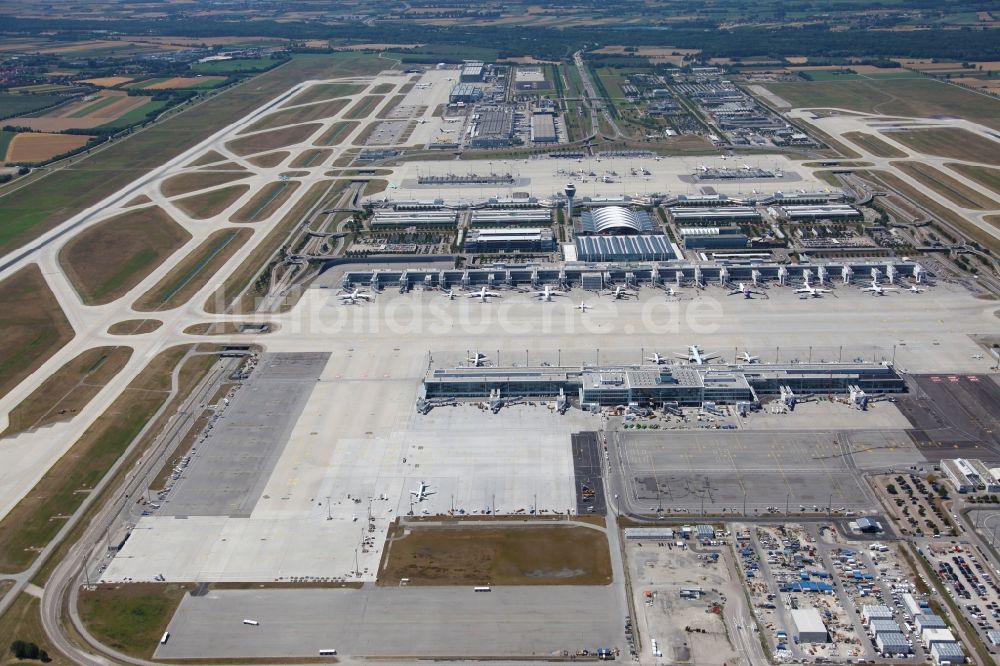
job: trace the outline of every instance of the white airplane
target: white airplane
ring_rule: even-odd
[[[687,353],[675,353],[676,356],[697,365],[701,365],[711,360],[718,358],[720,354],[714,353],[706,353],[701,349],[699,345],[690,345],[687,349]]]
[[[668,359],[655,352],[654,352],[652,356],[645,359],[650,361],[657,365],[665,364]]]
[[[679,293],[672,287],[668,287],[666,291],[667,291],[667,294],[668,298],[672,298],[679,297]]]
[[[803,294],[804,299],[810,297],[819,298],[822,294],[830,292],[832,290],[813,287],[807,280],[802,288],[795,290],[795,294]]]
[[[554,290],[547,284],[542,291],[535,292],[534,296],[544,301],[550,302],[553,296],[563,296],[566,294],[558,290]]]
[[[758,292],[754,292],[747,283],[740,282],[737,288],[729,293],[730,297],[732,295],[742,294],[745,299],[752,299],[752,295]]]
[[[479,352],[477,352],[467,359],[467,362],[472,364],[474,368],[475,367],[481,367],[488,361],[488,357],[486,355]]]
[[[450,287],[448,291],[443,293],[442,295],[446,297],[450,300],[454,300],[459,294],[458,294],[452,289]]]
[[[409,494],[415,497],[413,501],[418,503],[423,501],[435,493],[429,491],[429,485],[425,482],[421,481],[417,490],[411,490]]]
[[[921,293],[925,291],[925,289],[918,288],[916,285],[911,285],[908,290],[909,292],[914,293]]]
[[[637,293],[620,286],[616,286],[614,290],[612,291],[603,292],[604,294],[613,296],[615,300],[626,299],[633,296],[637,296]]]
[[[870,292],[875,296],[881,296],[890,291],[894,291],[898,288],[887,288],[880,285],[874,280],[872,280],[871,285],[867,287],[860,290]]]
[[[748,352],[744,351],[740,358],[741,361],[748,364],[752,364],[758,362],[760,357],[752,355]]]
[[[582,302],[574,308],[580,310],[585,313],[587,309],[593,307],[588,305],[584,302]]]
[[[355,289],[350,293],[341,295],[339,297],[343,304],[356,304],[362,301],[369,302],[373,300],[373,296]]]
[[[469,298],[479,298],[481,302],[488,302],[488,298],[495,297],[501,297],[501,294],[494,292],[488,291],[485,286],[479,291],[468,295]]]

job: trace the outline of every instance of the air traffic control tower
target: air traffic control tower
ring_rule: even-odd
[[[572,225],[572,218],[573,212],[572,208],[573,202],[576,192],[576,186],[571,182],[565,186],[564,191],[568,201],[567,212],[568,210],[567,222]]]

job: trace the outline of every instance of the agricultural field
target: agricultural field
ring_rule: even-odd
[[[191,66],[191,70],[200,74],[214,74],[236,72],[262,72],[280,63],[281,61],[268,58],[246,58],[242,59],[237,59],[214,61],[202,63],[196,63]]]
[[[181,76],[179,77],[165,77],[149,79],[135,83],[129,86],[130,89],[153,90],[198,89],[208,89],[216,87],[225,82],[228,78],[221,76],[208,76],[186,77]]]
[[[1000,130],[1000,100],[928,78],[877,80],[876,81],[800,82],[775,82],[763,84],[768,90],[787,101],[794,107],[821,108],[838,108],[877,114],[919,117],[930,117],[946,115],[958,116]]]
[[[22,94],[13,94],[5,92],[0,92],[0,118],[9,118],[23,114],[31,113],[40,109],[47,108],[61,102],[66,98],[56,95]]]
[[[59,132],[71,129],[91,129],[112,123],[132,112],[145,106],[151,102],[151,98],[146,96],[129,96],[124,91],[110,90],[103,90],[85,98],[34,116],[21,116],[11,119],[8,124],[24,127],[43,132]]]
[[[494,585],[606,585],[612,581],[611,564],[607,540],[602,530],[572,524],[538,525],[510,528],[491,527],[487,525],[465,526],[460,523],[453,526],[426,528],[410,525],[404,530],[397,525],[391,527],[378,581],[380,585],[397,586],[402,578],[410,579],[408,585],[472,585],[488,583]]]
[[[244,206],[230,218],[231,222],[249,223],[264,220],[271,216],[297,189],[301,185],[296,181],[282,181],[269,184],[264,187]]]
[[[935,192],[959,206],[970,209],[986,210],[999,208],[1000,204],[984,196],[977,191],[965,185],[935,168],[920,162],[893,162],[892,165],[899,170],[925,185]]]
[[[5,160],[9,163],[25,163],[29,164],[46,162],[55,157],[82,147],[90,141],[91,137],[83,135],[36,133],[20,133],[10,141],[7,148]]]
[[[133,81],[133,77],[127,76],[108,76],[102,77],[80,80],[76,82],[103,88],[113,88],[118,87]]]
[[[10,411],[8,427],[0,436],[5,436],[70,419],[93,399],[103,386],[120,372],[132,355],[132,348],[124,346],[92,348],[82,353],[51,375],[34,391]]]
[[[245,156],[272,150],[299,143],[305,140],[323,126],[314,122],[313,124],[299,125],[265,132],[233,140],[226,144],[228,149],[241,156]]]
[[[4,131],[0,131],[0,165],[5,161],[9,146],[12,141],[18,134],[14,132]]]
[[[342,110],[348,103],[348,99],[337,99],[278,111],[265,116],[240,133],[245,134],[295,124],[309,122],[334,116]]]
[[[219,214],[231,205],[241,196],[249,190],[250,186],[245,184],[240,184],[194,195],[173,201],[173,204],[183,211],[190,217],[197,220],[207,219]]]
[[[936,128],[904,130],[890,133],[893,139],[917,151],[925,154],[996,165],[1000,165],[1000,143],[991,141],[965,129],[957,128]]]
[[[73,337],[73,330],[37,266],[32,264],[0,282],[0,310],[5,314],[0,320],[0,339],[3,343],[0,347],[0,395],[4,395],[37,368]]]
[[[223,229],[212,234],[135,303],[134,309],[146,312],[168,310],[185,303],[212,278],[215,274],[252,235],[253,231],[249,229]]]
[[[175,115],[76,163],[72,170],[61,170],[4,195],[0,200],[5,216],[4,225],[0,226],[0,254],[23,245],[152,169],[196,144],[232,121],[232,108],[253,108],[271,99],[294,83],[303,80],[370,74],[385,69],[385,62],[372,55],[351,53],[297,56],[279,68],[256,77],[252,85],[237,86],[224,91],[203,103]]]
[[[116,300],[136,285],[173,253],[191,238],[190,234],[174,221],[158,206],[128,212],[89,228],[71,239],[60,252],[59,259],[62,266],[85,302],[89,304],[103,304]]]

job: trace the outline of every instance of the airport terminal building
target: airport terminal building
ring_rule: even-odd
[[[634,403],[644,406],[674,403],[684,406],[700,406],[707,402],[722,404],[750,403],[759,404],[761,397],[779,395],[788,390],[798,395],[844,393],[857,386],[868,394],[902,393],[907,389],[903,379],[889,364],[791,363],[777,364],[634,365],[569,367],[463,367],[431,369],[424,378],[421,398],[485,398],[497,391],[504,397],[555,398],[561,394],[578,398],[581,405],[613,406]]]

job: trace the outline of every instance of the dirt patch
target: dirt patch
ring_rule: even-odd
[[[546,523],[514,527],[472,526],[467,523],[461,526],[431,527],[395,524],[389,532],[388,543],[378,577],[378,585],[394,586],[407,577],[410,585],[604,585],[612,581],[611,563],[607,540],[603,531],[579,526]]]
[[[8,427],[0,436],[7,436],[58,422],[70,420],[95,397],[104,385],[119,373],[131,357],[133,350],[129,347],[99,347],[85,351],[51,375],[34,391],[10,412]]]
[[[156,330],[162,326],[163,322],[156,319],[139,319],[135,320],[125,320],[111,325],[107,332],[112,335],[140,335],[152,332]]]
[[[173,220],[159,207],[151,207],[123,214],[83,231],[68,242],[58,256],[61,265],[85,302],[89,304],[104,304],[116,300],[138,284],[168,257],[190,239],[191,235]]]
[[[193,219],[207,219],[219,214],[231,205],[251,188],[248,184],[240,184],[176,200],[172,203]]]
[[[241,134],[245,134],[289,125],[293,125],[327,118],[335,115],[348,105],[349,99],[336,99],[334,100],[297,107],[275,112],[260,119],[241,132]]]
[[[228,183],[248,177],[248,173],[224,172],[200,172],[196,173],[185,173],[173,176],[162,182],[160,186],[161,193],[167,197],[173,197]]]
[[[304,141],[323,126],[317,123],[300,125],[253,135],[234,140],[228,143],[227,147],[237,155],[244,156],[269,151]]]
[[[0,282],[0,310],[4,313],[0,321],[0,339],[3,343],[0,347],[0,395],[4,395],[35,370],[73,337],[73,330],[37,266],[33,263]]]
[[[15,136],[8,146],[6,161],[13,163],[35,163],[47,161],[57,156],[79,148],[87,144],[91,137],[82,135],[35,133],[20,133]]]
[[[260,221],[268,218],[281,206],[285,203],[288,199],[299,187],[301,183],[294,181],[279,181],[268,185],[263,188],[245,205],[230,218],[231,222],[247,223]]]

